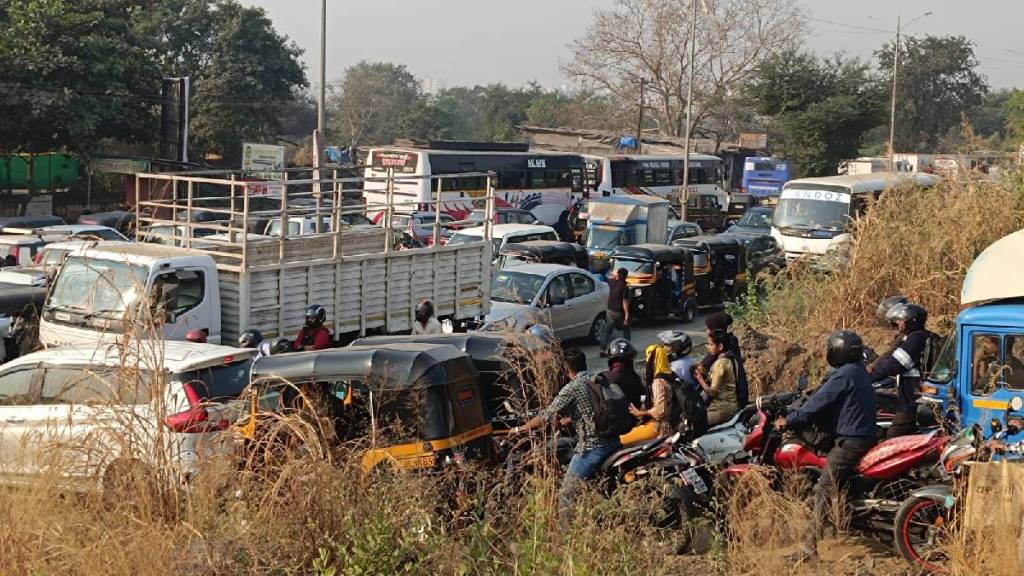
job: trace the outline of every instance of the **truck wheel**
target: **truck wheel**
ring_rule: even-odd
[[[608,321],[606,314],[602,312],[596,317],[591,326],[589,334],[589,337],[592,342],[601,345],[601,339],[605,331]]]
[[[897,551],[902,558],[923,573],[934,574],[948,573],[948,569],[944,564],[945,557],[942,549],[944,532],[948,523],[942,505],[933,499],[922,497],[915,497],[907,500],[901,505],[896,517],[894,528],[894,542]]]

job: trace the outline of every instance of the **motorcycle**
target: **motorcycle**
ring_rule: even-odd
[[[848,503],[853,513],[852,521],[866,529],[891,531],[900,503],[914,490],[926,484],[930,478],[931,470],[947,440],[939,429],[928,433],[901,437],[881,442],[863,456],[847,486]],[[801,378],[797,393],[757,398],[758,422],[745,440],[743,449],[752,455],[750,463],[731,465],[724,470],[725,477],[734,479],[755,469],[769,469],[780,479],[780,472],[797,472],[805,474],[812,486],[825,468],[827,455],[821,437],[779,430],[773,425],[776,419],[788,413],[790,405],[802,396],[806,387],[806,378]]]
[[[1024,447],[1019,444],[1007,447],[1002,441],[1005,437],[1016,435],[1020,431],[1018,425],[1009,420],[1009,411],[1020,411],[1024,403],[1018,396],[1007,410],[1005,428],[1000,420],[993,419],[990,424],[991,436],[986,440],[980,425],[964,428],[951,438],[941,454],[936,469],[944,483],[926,486],[912,492],[898,509],[893,529],[895,546],[900,556],[910,564],[928,573],[948,573],[942,548],[945,534],[959,521],[966,492],[970,467],[964,463],[989,461],[995,454],[1002,453],[1015,460],[1024,459]]]

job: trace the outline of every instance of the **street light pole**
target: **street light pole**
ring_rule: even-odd
[[[639,104],[639,112],[637,132],[637,154],[642,155],[642,135],[644,115],[644,86],[647,81],[641,77],[640,81]]]
[[[889,167],[890,171],[895,171],[895,152],[894,148],[895,128],[897,83],[899,68],[899,60],[902,28],[910,26],[913,23],[920,19],[933,14],[933,11],[928,11],[907,22],[907,25],[901,25],[901,16],[899,12],[897,14],[897,22],[894,51],[893,76],[891,98],[890,123],[889,148]]]
[[[325,104],[326,48],[326,26],[327,0],[322,0],[321,13],[321,29],[320,62],[320,84],[318,106],[318,115],[317,128],[323,138],[325,126]]]
[[[680,199],[680,213],[683,221],[687,221],[687,206],[689,186],[690,143],[691,135],[691,122],[694,76],[697,17],[697,0],[691,0],[692,9],[691,20],[689,60],[689,75],[687,93],[685,137],[684,141],[683,192]]]

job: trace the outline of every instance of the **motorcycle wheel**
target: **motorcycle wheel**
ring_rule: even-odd
[[[944,564],[946,559],[942,549],[944,533],[948,525],[948,518],[944,507],[938,502],[929,498],[915,497],[904,501],[897,514],[894,529],[894,540],[897,551],[903,559],[926,574],[948,574],[948,568]]]

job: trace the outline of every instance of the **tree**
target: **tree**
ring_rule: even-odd
[[[263,141],[279,134],[282,128],[281,120],[307,84],[304,67],[299,60],[302,50],[275,30],[271,21],[262,8],[245,7],[235,0],[165,0],[152,5],[149,16],[139,28],[159,42],[158,54],[165,76],[190,76],[192,84],[190,135],[192,147],[200,152],[219,153],[228,165],[236,165],[240,159],[242,141]]]
[[[388,63],[374,63],[362,61],[346,69],[343,79],[332,95],[330,104],[333,129],[338,139],[351,146],[383,144],[392,143],[396,137],[415,136],[405,131],[409,126],[409,116],[418,113],[418,109],[426,105],[417,79],[405,66]]]
[[[159,77],[152,58],[152,44],[132,32],[136,17],[136,2],[105,0],[0,0],[0,73],[0,153],[27,154],[30,183],[35,155],[55,151],[77,152],[87,157],[96,152],[96,143],[103,138],[115,138],[129,142],[152,139],[155,133],[151,108],[159,85]]]
[[[676,136],[684,134],[689,73],[689,59],[691,3],[701,0],[617,0],[613,8],[595,10],[593,22],[583,36],[571,43],[574,59],[563,67],[566,73],[582,82],[585,87],[604,91],[613,96],[623,108],[636,110],[641,79],[649,82],[645,99],[650,108],[653,123],[664,133]],[[718,0],[701,4],[707,7],[706,13],[698,13],[692,127],[697,127],[710,115],[715,104],[725,104],[761,62],[799,41],[802,30],[801,8],[795,0]]]
[[[963,116],[981,103],[988,89],[985,80],[976,70],[979,63],[975,55],[973,42],[962,36],[928,36],[921,37],[903,37],[900,47],[899,75],[897,79],[896,118],[894,149],[905,151],[932,151],[949,131],[958,129]],[[888,43],[875,53],[882,74],[892,80],[894,43]]]
[[[868,65],[862,61],[836,56],[822,61],[811,53],[795,50],[787,50],[766,61],[757,68],[745,93],[760,114],[770,118],[770,125],[781,141],[773,148],[793,163],[800,175],[813,176],[834,174],[840,161],[857,156],[865,133],[883,121],[884,87],[871,74]]]
[[[1013,89],[1007,98],[1003,106],[1007,136],[1012,139],[1018,144],[1024,137],[1024,90]]]

